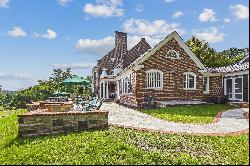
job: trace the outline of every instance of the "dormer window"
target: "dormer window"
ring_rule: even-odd
[[[178,52],[174,50],[170,50],[169,52],[168,50],[166,57],[168,58],[175,59],[179,59],[179,53]]]

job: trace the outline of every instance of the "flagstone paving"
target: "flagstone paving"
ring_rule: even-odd
[[[224,112],[222,114],[216,123],[206,124],[188,124],[172,122],[164,120],[159,119],[133,109],[127,108],[114,103],[103,103],[101,110],[105,110],[109,111],[109,124],[121,127],[128,128],[140,129],[152,131],[156,131],[166,133],[180,133],[197,134],[220,135],[237,133],[242,132],[247,132],[249,129],[249,119],[246,119],[243,114],[249,111],[249,109],[235,109]]]

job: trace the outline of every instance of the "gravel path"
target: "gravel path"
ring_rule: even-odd
[[[101,110],[105,110],[109,111],[109,124],[127,128],[143,129],[155,131],[166,132],[180,133],[201,134],[213,134],[215,135],[235,133],[245,131],[249,129],[249,120],[244,118],[242,114],[246,111],[249,111],[249,109],[239,109],[229,110],[223,113],[219,121],[220,122],[208,124],[188,124],[172,122],[155,118],[151,116],[132,109],[127,108],[113,103],[103,103]]]

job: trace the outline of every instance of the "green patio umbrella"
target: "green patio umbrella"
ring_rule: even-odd
[[[91,82],[89,80],[83,79],[79,77],[74,77],[72,78],[66,79],[62,81],[62,84],[67,85],[78,85],[76,86],[80,85],[84,85],[87,86],[91,85]],[[78,98],[78,93],[77,96]]]

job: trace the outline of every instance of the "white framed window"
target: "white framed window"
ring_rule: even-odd
[[[159,70],[151,69],[152,70],[148,70],[146,73],[146,84],[148,89],[162,89],[163,87],[163,72]]]
[[[196,90],[196,74],[191,72],[187,72],[183,74],[183,86],[184,90]]]
[[[168,58],[175,59],[179,59],[180,57],[178,52],[174,50],[171,50],[167,52],[166,57]]]
[[[130,74],[128,75],[120,81],[123,82],[121,84],[121,88],[120,86],[121,92],[121,94],[127,93],[131,93],[132,91],[132,74]]]
[[[209,94],[209,77],[208,76],[204,76],[203,79],[203,93],[205,94]]]

